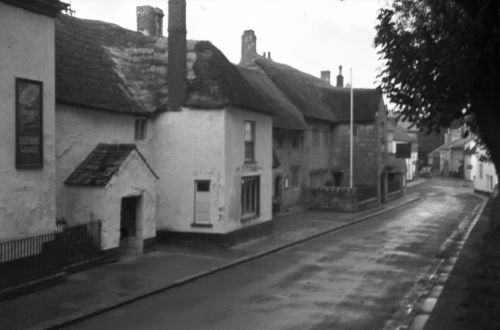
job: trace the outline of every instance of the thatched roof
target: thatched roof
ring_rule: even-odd
[[[355,88],[353,90],[353,109],[354,121],[358,123],[367,122],[373,122],[376,114],[379,109],[380,102],[382,102],[382,95],[381,90],[377,88],[373,89]],[[338,122],[350,122],[350,88],[328,87],[323,89],[322,96],[325,102],[335,113]]]
[[[258,57],[255,62],[268,76],[288,99],[302,112],[305,117],[339,123],[350,121],[350,89],[334,87],[327,82],[319,78],[313,76],[287,65],[278,63],[263,57]],[[375,115],[379,109],[379,105],[382,100],[382,95],[380,89],[371,89],[353,88],[354,110],[354,122],[371,122],[375,119]]]
[[[338,121],[334,113],[323,100],[322,95],[322,88],[327,87],[327,83],[320,79],[307,74],[287,65],[275,62],[269,59],[261,58],[257,58],[255,62],[267,75],[290,101],[302,112],[305,117],[330,121]]]
[[[150,37],[138,32],[127,30],[117,25],[99,21],[80,19],[62,15],[56,19],[56,97],[58,102],[73,104],[87,107],[137,115],[147,115],[156,111],[166,110],[168,95],[167,79],[168,61],[167,47],[168,41],[165,37]],[[243,77],[235,65],[231,64],[219,50],[207,41],[187,41],[187,77],[188,85],[186,105],[199,108],[210,109],[233,105],[264,113],[273,114],[271,107],[264,102]]]
[[[239,69],[242,74],[264,101],[271,106],[275,113],[273,120],[273,126],[279,128],[294,130],[304,130],[307,126],[302,114],[295,106],[280,90],[263,71],[256,67],[244,67],[240,66]]]

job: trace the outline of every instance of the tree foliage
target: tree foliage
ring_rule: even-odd
[[[415,123],[422,129],[427,128],[436,132],[458,119],[463,119],[478,132],[490,151],[497,168],[500,162],[500,0],[394,0],[379,12],[375,44],[384,63],[384,67],[380,75],[382,89],[404,119]]]

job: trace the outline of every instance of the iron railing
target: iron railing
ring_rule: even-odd
[[[100,256],[101,252],[101,231],[102,225],[100,221],[94,221],[89,223],[67,227],[63,225],[62,234],[64,253],[64,264],[69,265],[77,263]]]
[[[52,232],[50,233],[44,234],[18,239],[4,242],[0,242],[0,263],[2,263],[31,256],[36,255],[41,253],[43,248],[43,244],[47,242],[54,241],[56,238],[56,232]]]
[[[58,224],[56,231],[24,238],[2,242],[0,242],[0,289],[16,285],[61,272],[63,267],[91,259],[101,255],[101,231],[102,225],[100,221],[94,221],[89,223],[69,227],[69,226]]]

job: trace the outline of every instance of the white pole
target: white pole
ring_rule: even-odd
[[[350,68],[350,188],[353,188],[353,91],[352,72],[352,68]]]

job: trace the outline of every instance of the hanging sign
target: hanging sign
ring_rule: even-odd
[[[396,144],[396,158],[411,158],[411,144],[409,143],[400,143]]]
[[[20,169],[43,168],[43,83],[39,81],[34,81],[20,78],[16,78],[16,168]]]

